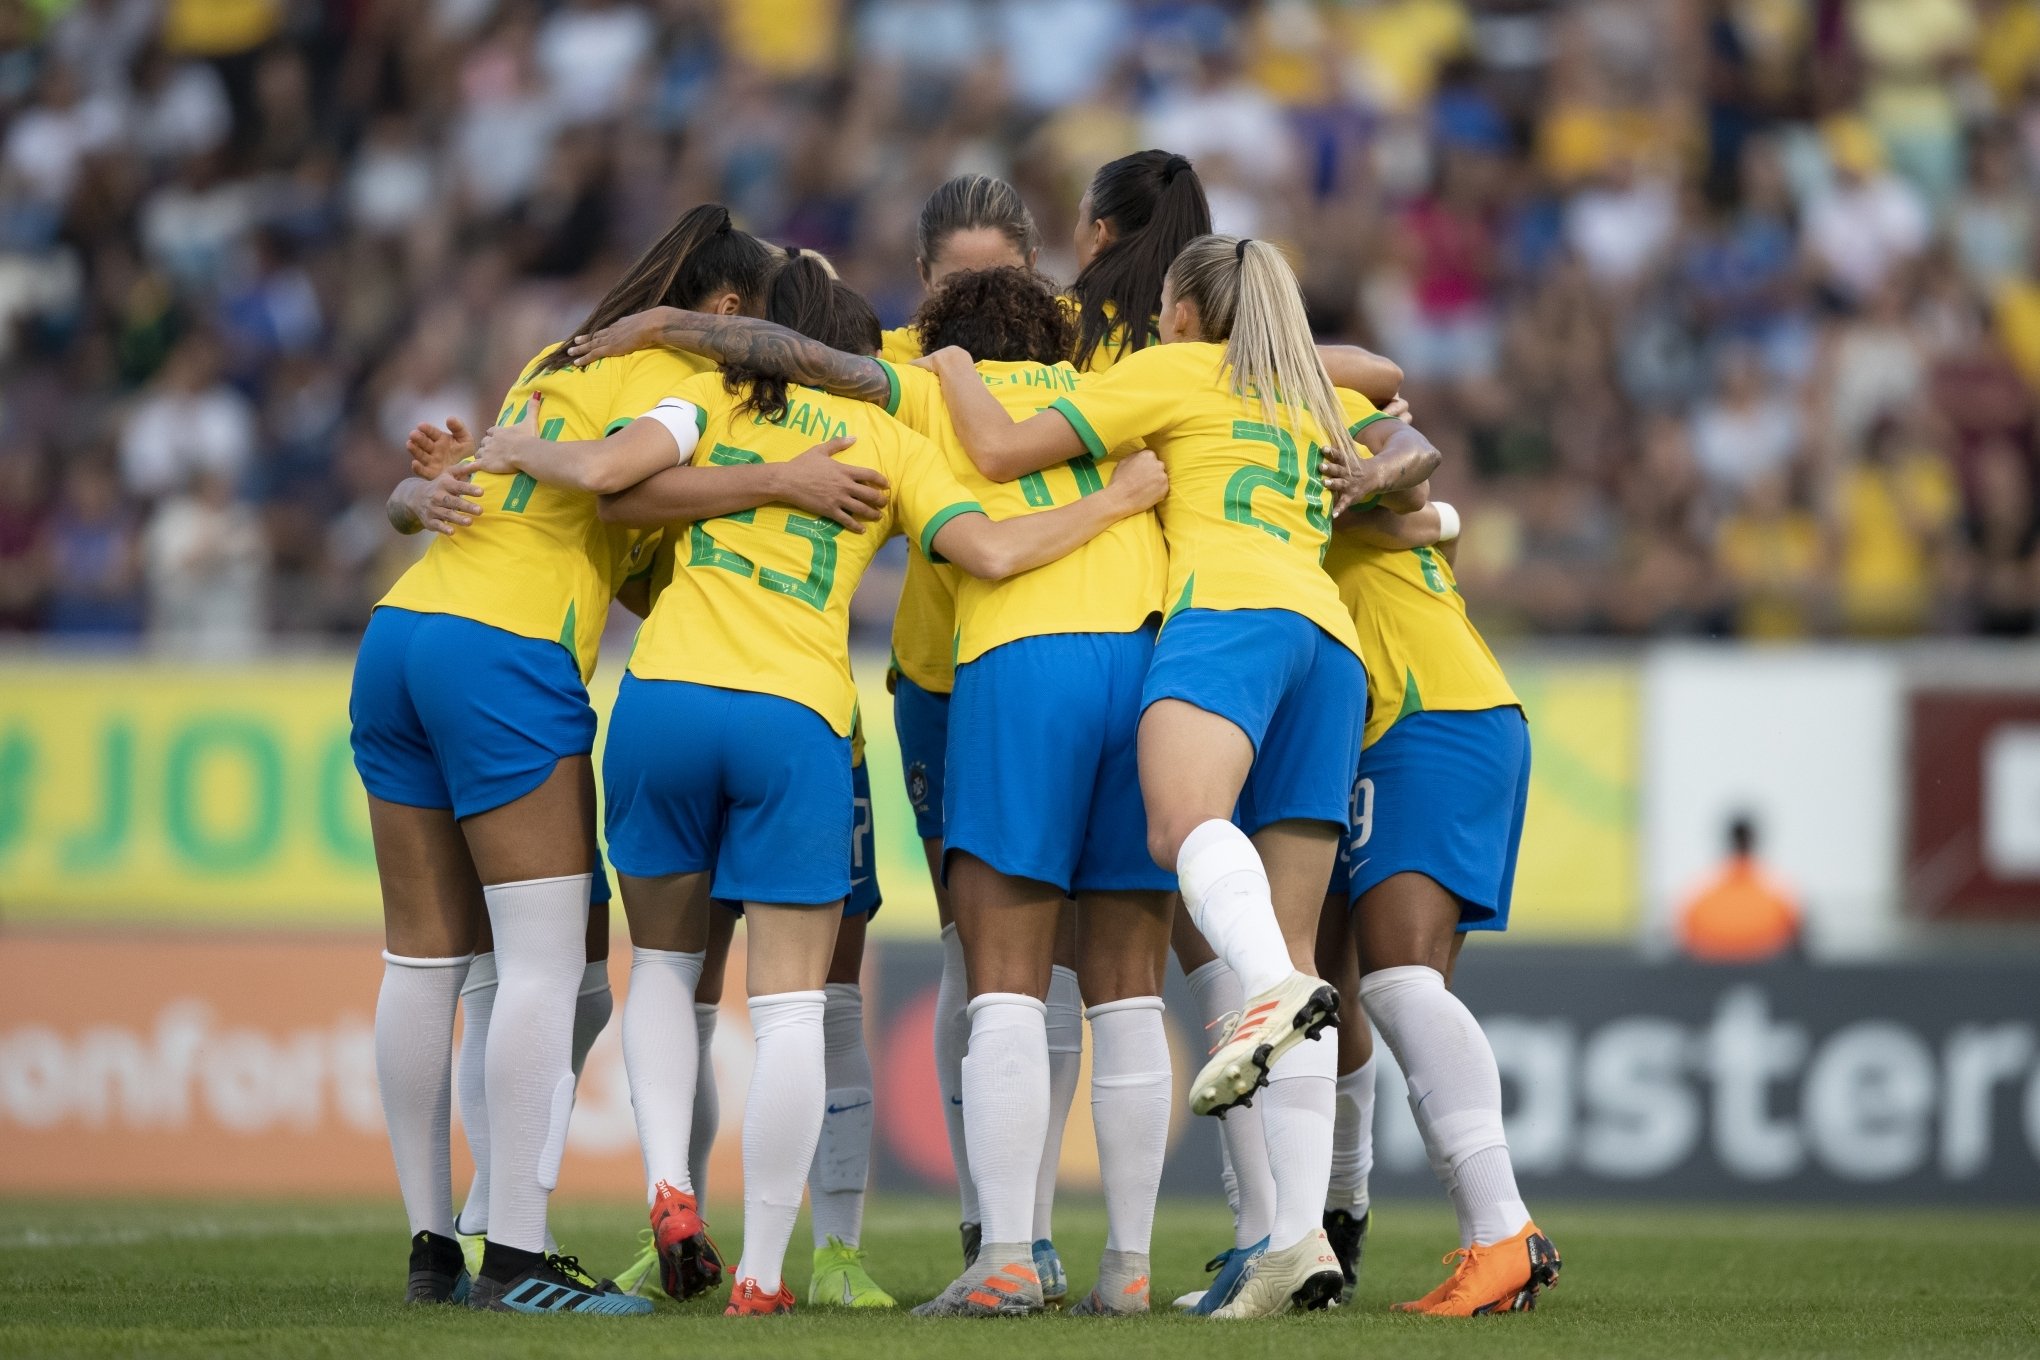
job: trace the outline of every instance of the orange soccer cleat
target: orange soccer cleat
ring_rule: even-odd
[[[681,1302],[717,1287],[724,1272],[724,1264],[700,1216],[695,1195],[677,1190],[665,1181],[658,1182],[650,1215],[663,1290],[674,1299]]]
[[[1394,1305],[1395,1311],[1459,1317],[1526,1311],[1535,1307],[1538,1291],[1556,1285],[1562,1262],[1553,1244],[1532,1222],[1511,1238],[1493,1245],[1459,1248],[1442,1259],[1448,1264],[1457,1262],[1451,1276],[1423,1298]]]
[[[724,1315],[728,1317],[746,1317],[790,1314],[794,1309],[796,1300],[793,1291],[783,1282],[777,1294],[766,1294],[754,1278],[746,1278],[736,1285]]]

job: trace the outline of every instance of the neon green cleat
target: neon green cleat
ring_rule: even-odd
[[[457,1237],[470,1279],[479,1278],[486,1240],[485,1233],[457,1233]]]
[[[646,1228],[639,1231],[640,1252],[627,1267],[616,1276],[616,1284],[623,1292],[656,1299],[664,1296],[659,1271],[660,1263],[653,1230]]]
[[[835,1236],[829,1236],[824,1246],[815,1250],[809,1297],[810,1306],[838,1306],[859,1309],[890,1309],[897,1306],[894,1298],[873,1281],[865,1269],[865,1254],[861,1249],[847,1245]]]

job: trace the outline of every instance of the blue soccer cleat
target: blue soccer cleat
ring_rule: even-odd
[[[1204,1291],[1179,1297],[1174,1303],[1177,1308],[1193,1315],[1208,1316],[1232,1301],[1238,1294],[1248,1275],[1251,1264],[1268,1250],[1269,1239],[1264,1238],[1248,1247],[1229,1247],[1207,1263],[1206,1270],[1217,1272],[1212,1282]]]
[[[615,1316],[644,1316],[654,1310],[652,1300],[624,1292],[605,1282],[590,1282],[576,1259],[549,1253],[508,1281],[497,1281],[484,1274],[475,1279],[466,1299],[469,1307],[484,1311],[527,1313],[574,1313]]]
[[[1064,1266],[1052,1240],[1043,1237],[1032,1244],[1032,1257],[1039,1280],[1044,1304],[1049,1307],[1059,1307],[1067,1297],[1068,1283]]]

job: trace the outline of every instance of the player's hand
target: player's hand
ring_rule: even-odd
[[[1142,512],[1155,506],[1166,496],[1169,486],[1168,475],[1158,456],[1151,450],[1143,449],[1120,460],[1116,466],[1110,484],[1110,490],[1124,499],[1129,514]]]
[[[862,533],[864,524],[881,520],[889,499],[889,481],[881,472],[857,464],[838,462],[834,456],[854,445],[856,436],[843,436],[816,445],[781,465],[779,499],[815,516],[830,519],[853,532]]]
[[[576,336],[567,346],[568,357],[575,366],[582,367],[598,359],[630,353],[657,346],[664,321],[663,314],[671,309],[653,308],[626,316],[588,335]]]
[[[913,365],[935,372],[938,377],[957,374],[964,371],[974,372],[974,360],[968,351],[959,346],[946,346],[912,361]]]
[[[1323,483],[1333,496],[1332,517],[1335,519],[1349,509],[1380,494],[1382,480],[1375,460],[1342,456],[1329,449],[1320,470]]]
[[[1409,425],[1414,425],[1409,402],[1399,394],[1381,409],[1383,414]]]
[[[527,402],[517,421],[507,424],[491,425],[473,451],[473,461],[465,465],[463,470],[480,471],[501,474],[513,474],[523,470],[518,460],[520,453],[539,441],[541,396],[534,394]]]
[[[448,416],[446,430],[425,421],[414,428],[407,440],[406,446],[414,476],[428,480],[472,457],[474,452],[474,439],[464,423],[456,417]]]
[[[415,522],[424,530],[448,536],[471,524],[484,511],[478,502],[483,489],[466,478],[466,466],[445,471],[429,479],[413,478],[403,499]]]

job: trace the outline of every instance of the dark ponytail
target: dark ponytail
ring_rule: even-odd
[[[1031,262],[1041,243],[1035,222],[1017,190],[1009,182],[982,173],[956,176],[937,187],[925,202],[917,223],[917,252],[922,266],[932,268],[950,237],[962,231],[991,229],[999,231],[1023,260]]]
[[[882,345],[882,332],[876,313],[859,293],[833,276],[820,256],[790,246],[764,289],[763,319],[788,328],[833,349],[866,356],[876,355]],[[788,380],[779,374],[727,365],[723,367],[725,389],[742,398],[739,409],[753,412],[766,422],[777,423],[786,413]]]
[[[1152,319],[1159,311],[1162,283],[1177,253],[1190,241],[1212,231],[1209,206],[1200,180],[1187,158],[1158,150],[1146,150],[1122,157],[1099,168],[1089,188],[1092,219],[1113,222],[1116,237],[1084,267],[1070,289],[1079,305],[1078,330],[1073,360],[1078,369],[1086,368],[1099,346],[1108,341],[1115,327],[1121,330],[1126,351],[1146,345]]]
[[[759,298],[774,262],[774,250],[748,233],[734,228],[728,209],[719,204],[701,204],[683,214],[665,234],[644,251],[581,324],[573,335],[590,335],[624,317],[657,306],[693,308],[719,292],[735,292],[748,304]],[[537,373],[560,368],[570,363],[563,343],[538,366]]]

